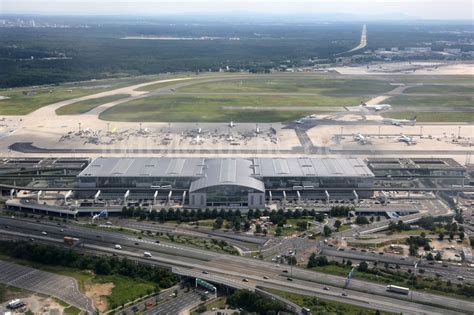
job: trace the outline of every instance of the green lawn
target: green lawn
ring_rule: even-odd
[[[140,297],[153,292],[156,286],[153,282],[135,279],[127,277],[119,276],[96,276],[93,280],[94,283],[107,283],[111,282],[115,285],[110,296],[106,297],[109,303],[109,309],[112,309],[130,301],[132,301]]]
[[[399,119],[407,119],[412,117],[417,116],[417,122],[474,122],[474,112],[418,112],[408,111],[406,112],[389,112],[381,114],[383,117]]]
[[[305,307],[311,309],[312,314],[333,314],[356,315],[371,315],[375,314],[375,310],[358,306],[342,303],[332,301],[319,298],[306,296],[282,291],[273,289],[265,289],[272,293],[280,296],[297,304],[302,307]],[[395,314],[388,312],[381,312],[379,313],[385,315],[390,314]]]
[[[444,95],[436,96],[425,96],[403,95],[399,95],[390,98],[389,102],[393,107],[402,106],[406,106],[419,107],[426,106],[443,108],[466,107],[472,107],[474,104],[474,100],[473,96],[459,95],[454,95],[448,96]]]
[[[319,106],[342,106],[358,104],[361,98],[357,97],[304,96],[193,96],[165,95],[140,99],[117,105],[107,110],[100,115],[101,119],[113,121],[147,121],[170,122],[224,122],[232,120],[236,122],[276,122],[293,120],[316,112]],[[281,110],[275,110],[274,107],[281,107]],[[295,106],[301,107],[298,109],[291,109]],[[265,109],[258,109],[262,107],[273,107]]]
[[[216,92],[243,92],[250,93],[254,92],[283,93],[316,93],[324,95],[344,95],[348,96],[361,95],[370,95],[382,93],[392,90],[394,87],[390,85],[388,81],[368,79],[364,77],[356,78],[344,78],[328,75],[282,75],[278,76],[274,75],[261,75],[256,78],[249,78],[230,80],[224,80],[219,82],[199,83],[181,88],[178,92],[205,92],[209,93]]]
[[[27,87],[8,89],[0,89],[0,96],[10,97],[7,99],[0,100],[0,115],[24,115],[44,106],[57,102],[102,92],[136,84],[163,79],[169,78],[168,76],[158,75],[153,75],[149,76],[143,76],[119,78],[114,78],[102,80],[67,83],[55,86],[46,86],[37,88]],[[23,92],[30,92],[30,95],[24,95]]]
[[[105,88],[93,88],[89,89],[61,87],[53,87],[49,88],[33,89],[28,88],[8,90],[0,90],[0,95],[11,98],[0,100],[0,115],[24,115],[29,113],[46,105],[52,104],[57,102],[102,92],[108,90]],[[22,91],[31,91],[32,95],[24,95]],[[53,93],[49,93],[51,89]]]
[[[73,115],[82,114],[87,112],[91,110],[100,105],[121,99],[131,96],[128,94],[115,94],[117,95],[112,95],[81,101],[68,105],[62,107],[56,110],[56,114],[61,115]]]
[[[419,86],[407,88],[404,92],[408,94],[415,93],[421,93],[438,94],[442,95],[448,93],[474,93],[474,85],[469,86],[463,85],[422,85],[424,86]]]

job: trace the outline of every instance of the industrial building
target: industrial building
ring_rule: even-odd
[[[451,158],[368,158],[367,165],[377,178],[388,178],[412,181],[414,179],[422,180],[433,185],[462,185],[467,178],[466,168]]]
[[[78,176],[78,187],[101,191],[103,198],[114,198],[149,200],[179,198],[182,204],[192,207],[246,207],[253,208],[264,207],[267,200],[305,199],[354,199],[371,197],[372,192],[363,189],[374,187],[374,174],[361,159],[351,158],[182,158],[159,157],[161,158],[98,158],[91,162]],[[113,195],[109,192],[110,188],[115,188]]]

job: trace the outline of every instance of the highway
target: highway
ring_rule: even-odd
[[[158,244],[151,240],[144,237],[140,239],[124,234],[113,232],[96,231],[89,228],[63,224],[59,227],[52,222],[38,222],[27,220],[0,218],[0,233],[8,234],[23,233],[23,238],[33,234],[35,239],[40,240],[55,241],[61,244],[63,235],[74,236],[85,240],[84,249],[98,251],[104,253],[124,255],[132,259],[154,263],[165,266],[171,266],[196,270],[200,272],[205,270],[209,273],[205,276],[218,276],[229,280],[240,281],[245,277],[249,279],[249,285],[266,287],[268,285],[276,286],[285,291],[289,288],[300,290],[306,290],[307,294],[329,299],[335,299],[333,291],[340,295],[345,278],[314,272],[299,268],[293,268],[293,277],[298,280],[292,281],[285,280],[289,273],[284,273],[289,267],[254,259],[214,253],[164,242]],[[387,292],[385,285],[380,285],[353,279],[347,292],[352,298],[370,296],[368,300],[379,305],[381,310],[393,311],[397,309],[407,314],[412,313],[424,313],[428,314],[441,313],[447,314],[453,311],[468,312],[474,309],[474,303],[449,297],[419,292],[413,292],[413,300],[419,303],[405,303],[400,307],[400,299],[407,301],[411,298]],[[154,257],[147,259],[143,258],[143,251],[150,251]],[[114,250],[113,244],[122,244],[122,250]],[[322,288],[326,285],[332,286],[330,294]],[[41,235],[42,231],[48,232],[47,238]],[[60,228],[64,229],[64,233],[60,233]],[[270,279],[263,279],[265,275]]]

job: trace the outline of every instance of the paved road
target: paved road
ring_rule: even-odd
[[[168,301],[152,309],[142,312],[146,315],[148,314],[153,315],[157,314],[162,315],[177,315],[182,311],[198,305],[201,303],[201,296],[198,292],[192,291],[193,292],[185,293],[182,295]]]
[[[0,261],[0,282],[5,284],[24,289],[52,296],[91,314],[95,314],[95,309],[91,300],[79,291],[77,281],[73,278],[42,271],[28,267],[15,264],[3,261]]]
[[[289,268],[260,260],[228,255],[208,253],[214,257],[209,261],[180,256],[181,251],[166,247],[167,254],[162,247],[158,253],[158,246],[141,242],[135,245],[128,240],[129,235],[122,235],[121,244],[126,244],[121,251],[114,250],[107,238],[97,238],[95,242],[89,240],[85,248],[112,254],[117,253],[125,255],[131,259],[157,264],[192,269],[199,271],[206,270],[208,274],[240,281],[244,276],[256,284],[263,286],[270,284],[277,285],[284,290],[297,284],[285,280],[288,274],[282,271]],[[307,290],[314,294],[321,294],[321,285],[331,285],[336,288],[344,286],[345,278],[315,272],[299,268],[293,268],[293,276],[297,279],[304,279],[297,287]],[[396,305],[400,304],[399,300],[410,300],[405,296],[400,296],[387,292],[385,285],[379,285],[353,279],[350,288],[354,290],[350,295],[372,294],[371,300]],[[474,309],[474,303],[448,297],[414,291],[412,300],[422,303],[427,303],[436,307],[439,313],[439,308],[446,308],[450,310],[458,310],[465,311]],[[432,313],[434,309],[423,304],[415,304],[421,313],[425,312]],[[30,223],[18,222],[15,230],[25,229]],[[153,257],[147,259],[143,258],[143,250],[152,251]],[[47,240],[61,242],[57,235],[48,234]],[[83,228],[82,235],[87,235],[88,228]],[[403,310],[404,313],[414,313],[408,308]],[[195,249],[195,253],[207,252]],[[46,228],[41,225],[34,230]],[[263,279],[264,274],[270,279]],[[37,239],[44,239],[40,235]],[[2,218],[2,224],[6,219]],[[10,228],[8,232],[14,230]],[[383,309],[391,310],[387,307]]]

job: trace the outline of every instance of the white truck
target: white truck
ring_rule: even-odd
[[[152,257],[152,254],[150,252],[144,252],[144,257],[150,257],[148,258]]]
[[[115,249],[120,250],[122,249],[121,245],[117,244],[114,246]]]
[[[408,295],[410,291],[410,289],[409,288],[393,285],[387,285],[387,291],[388,291],[396,293]]]

